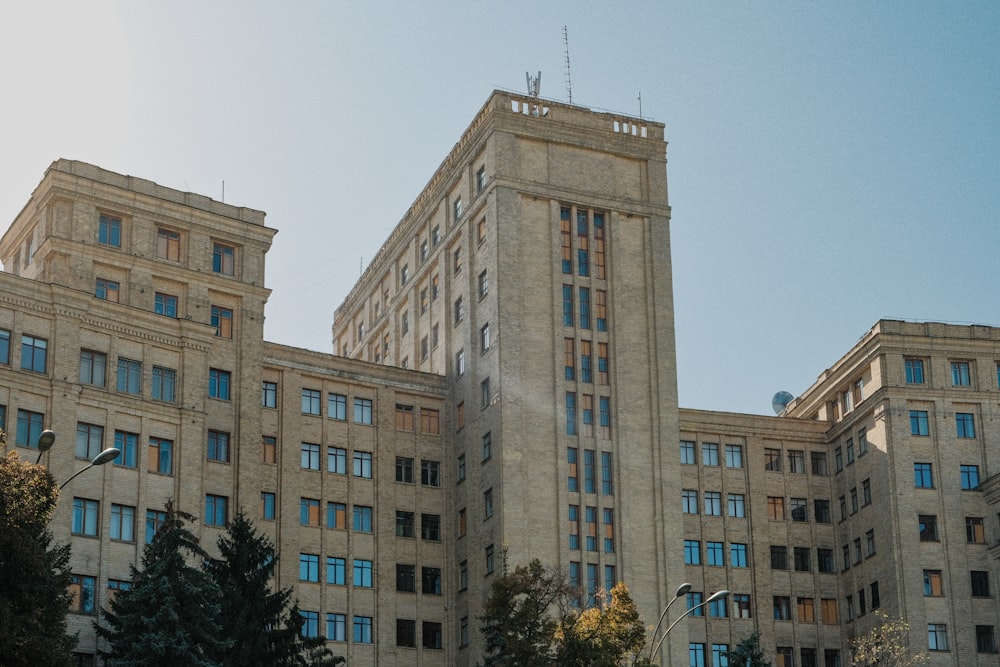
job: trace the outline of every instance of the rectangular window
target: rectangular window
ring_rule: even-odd
[[[847,464],[850,465],[855,461],[855,454],[854,443],[853,438],[848,438],[845,445],[847,457]]]
[[[567,486],[567,490],[571,492],[575,492],[579,491],[578,448],[567,448],[567,461],[568,467]]]
[[[10,346],[11,334],[9,330],[0,329],[0,364],[10,364]]]
[[[399,537],[405,537],[410,538],[415,537],[415,528],[414,513],[409,511],[396,510],[396,535]]]
[[[440,515],[434,514],[421,514],[421,538],[425,540],[434,541],[441,541],[440,519]]]
[[[771,569],[778,570],[788,570],[787,551],[787,547],[783,546],[772,545],[770,548]]]
[[[421,630],[422,638],[422,645],[424,649],[443,649],[443,633],[442,624],[438,622],[423,621]]]
[[[369,588],[373,587],[373,561],[364,559],[354,559],[353,564],[353,585],[356,587]]]
[[[409,457],[396,457],[395,477],[395,481],[402,483],[413,483],[413,459]]]
[[[22,335],[21,362],[21,369],[45,374],[47,365],[47,353],[48,341],[44,339],[27,335]]]
[[[822,573],[831,573],[835,572],[833,552],[831,549],[819,548],[817,550],[817,570]]]
[[[680,463],[683,464],[692,465],[696,464],[696,445],[694,441],[688,441],[682,440],[680,443]]]
[[[301,445],[301,468],[309,470],[320,470],[320,444],[302,442]]]
[[[911,434],[918,436],[925,436],[929,435],[928,411],[923,410],[910,410],[910,420]]]
[[[315,554],[300,553],[300,565],[299,580],[305,582],[319,582],[319,555]]]
[[[971,413],[955,413],[957,438],[976,438],[975,431],[974,415]]]
[[[157,366],[153,366],[152,371],[152,399],[170,403],[175,402],[176,390],[176,370]]]
[[[719,451],[719,447],[718,443],[706,443],[702,442],[702,464],[706,466],[720,466]]]
[[[423,486],[440,487],[440,462],[424,460],[421,463],[421,483]]]
[[[805,467],[805,462],[804,451],[800,450],[788,450],[789,472],[803,474],[806,472]]]
[[[598,331],[605,332],[608,330],[607,317],[607,290],[595,290],[595,309],[596,327]]]
[[[595,464],[595,450],[584,450],[584,489],[585,493],[596,493]]]
[[[943,584],[942,571],[925,569],[923,573],[924,596],[943,596]]]
[[[870,479],[867,478],[862,481],[862,490],[863,506],[867,506],[871,504],[872,500],[871,491],[871,486]]]
[[[301,410],[303,414],[320,416],[321,394],[320,390],[304,388],[301,392]]]
[[[730,493],[727,498],[728,512],[729,516],[736,518],[745,518],[745,494],[736,494]]]
[[[481,439],[481,452],[482,454],[481,461],[485,462],[491,458],[492,448],[492,443],[491,432],[486,432]]]
[[[99,216],[99,221],[98,240],[99,244],[112,247],[121,247],[121,236],[122,222],[121,218],[101,213]]]
[[[165,511],[147,510],[146,514],[145,533],[145,543],[151,543],[155,534],[159,529],[167,520],[167,515]]]
[[[566,435],[577,435],[577,428],[576,409],[577,401],[575,392],[566,392],[565,398],[566,412]]]
[[[966,524],[967,542],[971,544],[986,544],[983,519],[980,517],[966,517]]]
[[[464,304],[462,296],[459,296],[455,301],[453,305],[453,318],[456,325],[464,320],[465,311],[464,308]]]
[[[615,553],[614,540],[614,510],[610,508],[604,508],[602,514],[603,514],[604,534],[604,553]]]
[[[700,541],[694,540],[685,540],[684,545],[684,563],[687,565],[701,565],[701,545]]]
[[[781,462],[781,450],[774,448],[765,448],[764,452],[765,454],[765,470],[772,471],[781,471],[782,467]]]
[[[176,232],[164,229],[157,229],[157,257],[174,261],[180,261],[180,235]]]
[[[704,602],[702,592],[688,592],[686,595],[686,601],[687,609],[692,610],[689,616],[704,616],[704,607],[699,606]]]
[[[611,452],[601,452],[601,493],[608,496],[613,495],[614,491],[613,479],[612,456]]]
[[[904,358],[905,374],[905,380],[907,384],[924,384],[924,363],[922,359],[912,358]]]
[[[704,492],[704,512],[706,516],[721,516],[721,492]]]
[[[489,323],[485,323],[480,329],[480,348],[481,352],[485,352],[489,350],[490,346],[490,327]]]
[[[933,488],[933,481],[932,464],[930,463],[918,462],[914,464],[914,483],[916,488]]]
[[[233,311],[228,308],[212,305],[211,308],[211,324],[215,329],[215,335],[222,338],[231,339],[233,336]]]
[[[262,391],[261,406],[267,408],[276,408],[277,404],[277,382],[262,381]]]
[[[481,166],[476,173],[476,187],[477,193],[481,192],[485,189],[487,180],[485,166]]]
[[[774,620],[791,620],[790,603],[790,598],[787,596],[773,596],[773,616]],[[791,667],[791,663],[787,664]]]
[[[990,654],[997,653],[997,646],[994,627],[990,625],[976,625],[976,648],[978,653],[986,653]]]
[[[405,431],[414,431],[414,409],[413,405],[395,404],[395,429]]]
[[[422,584],[421,593],[429,595],[442,595],[442,572],[440,568],[430,567],[421,567],[422,579]]]
[[[736,568],[744,568],[748,567],[748,545],[743,543],[730,543],[730,566]]]
[[[122,453],[115,459],[114,464],[118,466],[130,468],[136,468],[137,462],[138,434],[130,433],[122,431],[115,431],[114,447]]]
[[[935,542],[939,541],[937,530],[936,516],[932,515],[919,515],[918,519],[919,531],[919,537],[920,541],[931,541]]]
[[[459,483],[465,480],[466,474],[466,465],[465,454],[462,454],[457,457],[456,464],[456,482]]]
[[[979,465],[968,465],[964,464],[960,466],[961,484],[961,488],[964,490],[978,490],[980,481],[979,474]]]
[[[866,547],[867,551],[866,556],[870,557],[876,554],[874,529],[869,529],[866,533]]]
[[[436,409],[421,408],[420,412],[421,424],[421,433],[425,434],[436,435],[440,435],[440,411]]]
[[[608,343],[599,342],[597,343],[598,355],[598,384],[605,386],[609,385]]]
[[[115,540],[129,542],[135,542],[135,507],[116,504],[112,504],[111,508],[110,539]]]
[[[92,576],[74,575],[70,575],[69,597],[70,595],[69,611],[77,613],[92,614],[96,613],[95,591],[96,587],[96,578]]]
[[[749,594],[732,594],[733,605],[736,618],[742,618],[747,619],[752,617],[751,599]]]
[[[154,298],[154,312],[159,315],[175,318],[177,317],[178,298],[176,296],[158,292],[156,292]]]
[[[207,454],[208,460],[228,463],[230,459],[230,434],[225,432],[210,430],[208,432]]]
[[[371,533],[373,529],[372,524],[372,510],[371,506],[354,505],[353,510],[353,530],[360,532]]]
[[[990,597],[989,571],[970,571],[970,576],[971,592],[973,597]]]
[[[373,410],[372,400],[363,398],[355,397],[354,400],[354,422],[361,424],[372,424],[372,408]]]
[[[708,606],[709,610],[709,616],[713,618],[726,618],[729,616],[728,611],[728,601],[724,599],[711,601]]]
[[[74,498],[73,507],[73,512],[72,533],[75,535],[97,537],[98,533],[99,503],[97,500],[92,500],[81,498]]]
[[[688,514],[699,514],[698,501],[698,494],[696,490],[684,489],[682,492],[682,501],[683,513]]]
[[[582,329],[591,329],[590,299],[590,288],[580,287],[579,290],[579,327]]]
[[[580,377],[581,382],[588,383],[593,383],[592,346],[592,342],[584,340],[580,344],[581,348],[580,365],[581,372]]]
[[[782,647],[780,646],[776,648],[775,663],[775,667],[795,667],[794,662],[794,647]]]
[[[102,278],[95,279],[95,297],[99,299],[105,300],[116,303],[120,303],[120,285],[118,282],[109,280]]]
[[[222,527],[226,526],[227,516],[228,498],[224,496],[206,494],[205,517],[204,522],[206,526],[213,526]]]
[[[272,492],[261,492],[260,497],[260,502],[261,518],[265,520],[275,520],[276,516],[275,506],[276,500],[276,495]]]
[[[373,617],[355,615],[353,618],[353,632],[352,637],[355,644],[371,644],[373,641]]]
[[[743,468],[743,449],[742,445],[736,444],[727,444],[725,447],[726,467],[731,468]]]
[[[459,591],[465,591],[468,587],[468,562],[464,560],[459,563],[459,568],[458,585]]]
[[[815,617],[814,600],[811,598],[797,597],[797,618],[799,622],[810,623],[815,623]]]
[[[837,600],[834,598],[823,598],[821,601],[821,619],[823,624],[838,624],[838,619]]]
[[[724,546],[723,542],[708,541],[706,544],[706,564],[711,566],[725,567],[724,550]]]
[[[804,522],[808,521],[807,503],[807,499],[803,498],[791,498],[789,504],[790,514],[792,521],[800,522]]]
[[[579,505],[568,505],[568,521],[569,533],[568,543],[571,550],[580,550],[580,520]]]
[[[328,418],[340,421],[346,421],[347,398],[344,394],[328,393],[327,408],[327,414]]]
[[[326,527],[332,529],[347,530],[347,504],[333,501],[327,503],[327,508]],[[309,525],[318,525],[318,515],[319,507],[318,500],[315,507],[316,517],[316,524]],[[312,505],[310,502],[309,513],[313,513]]]
[[[96,425],[82,423],[78,423],[77,429],[75,453],[76,458],[81,459],[90,460],[97,456],[103,449],[103,427]]]
[[[769,519],[774,520],[784,520],[785,514],[784,497],[768,497],[767,502]]]
[[[414,648],[416,647],[416,621],[408,619],[396,619],[396,646]]]
[[[332,446],[327,448],[327,471],[334,474],[347,475],[347,449]]]
[[[230,389],[231,373],[228,371],[211,368],[209,374],[209,386],[208,393],[209,397],[221,400],[230,400]]]
[[[954,386],[970,386],[971,382],[970,367],[970,363],[966,361],[956,361],[951,362],[952,384]]]
[[[795,571],[806,572],[811,571],[811,566],[810,549],[807,547],[794,547],[793,551],[794,567]]]
[[[842,471],[844,466],[843,463],[842,447],[835,447],[835,471],[838,473]]]
[[[457,530],[457,537],[464,537],[467,533],[467,513],[466,508],[461,508],[458,513]]]
[[[100,387],[104,387],[106,383],[106,372],[107,356],[103,353],[87,350],[81,350],[80,355],[80,367],[79,378],[81,384],[86,384]]]
[[[415,575],[415,566],[407,564],[396,564],[396,590],[400,592],[416,592]]]
[[[563,325],[571,327],[575,326],[574,296],[573,287],[570,285],[562,285]]]
[[[830,510],[830,505],[829,500],[821,499],[816,499],[814,502],[814,511],[815,521],[819,523],[831,523]]]
[[[172,454],[173,442],[166,439],[154,437],[150,437],[149,441],[148,464],[148,471],[171,476],[172,473]]]
[[[363,478],[372,478],[372,455],[370,452],[354,451],[353,456],[353,476]]]
[[[216,242],[213,245],[213,272],[224,275],[233,276],[235,267],[235,247]]]
[[[479,275],[477,279],[477,285],[479,297],[481,299],[488,295],[489,291],[489,279],[487,270],[483,270]]]
[[[598,550],[597,543],[597,507],[586,506],[584,515],[586,524],[586,551],[596,552]]]
[[[488,377],[481,382],[481,409],[486,409],[491,404],[492,398],[490,383],[490,379]]]
[[[946,624],[928,624],[928,648],[932,651],[948,651],[947,634]]]
[[[305,526],[311,526],[318,527],[320,524],[320,501],[316,499],[302,497],[300,500],[300,525]]]

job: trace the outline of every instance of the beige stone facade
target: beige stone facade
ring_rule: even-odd
[[[488,100],[334,316],[334,355],[263,341],[264,258],[275,230],[265,227],[263,214],[71,161],[55,161],[0,244],[0,427],[7,432],[5,447],[33,459],[38,431],[55,429],[58,444],[41,457],[58,480],[66,479],[106,446],[125,450],[122,460],[76,477],[64,491],[52,526],[58,540],[71,542],[80,595],[70,616],[84,664],[95,651],[94,613],[123,582],[168,499],[201,518],[194,528],[208,547],[241,507],[281,550],[278,586],[293,586],[310,623],[350,665],[473,665],[481,656],[478,614],[491,582],[504,568],[538,558],[579,584],[583,604],[619,579],[629,583],[644,619],[652,624],[681,582],[691,582],[692,602],[726,588],[731,599],[679,624],[663,647],[664,664],[719,665],[718,653],[757,629],[776,665],[847,667],[849,638],[871,627],[874,607],[907,618],[913,647],[929,648],[934,665],[988,665],[996,662],[1000,482],[993,478],[1000,445],[1000,328],[881,321],[777,418],[677,409],[664,127],[656,123],[496,91]]]

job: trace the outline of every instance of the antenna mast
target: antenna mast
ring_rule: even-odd
[[[572,104],[572,91],[571,82],[570,59],[568,41],[568,31],[567,26],[563,25],[564,48],[566,73],[566,81],[568,100],[569,104]]]

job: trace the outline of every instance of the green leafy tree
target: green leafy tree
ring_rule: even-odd
[[[219,589],[212,577],[198,567],[189,564],[188,559],[203,561],[208,557],[193,534],[184,527],[184,521],[193,521],[193,517],[177,510],[168,502],[166,519],[144,550],[141,570],[131,567],[132,587],[117,594],[103,614],[105,625],[97,625],[97,634],[109,643],[111,651],[101,652],[108,667],[172,667],[179,665],[194,667],[219,667],[227,645],[221,633],[221,613]]]
[[[339,664],[343,659],[333,657],[323,637],[305,638],[301,635],[303,620],[296,604],[291,601],[292,589],[272,590],[270,583],[277,561],[274,545],[267,537],[259,534],[241,510],[228,525],[226,534],[218,539],[221,559],[206,561],[206,570],[219,586],[222,597],[222,634],[230,643],[223,653],[222,666],[227,667],[290,667]]]
[[[863,635],[851,641],[853,667],[914,667],[928,662],[928,656],[923,651],[911,652],[908,645],[909,627],[905,621],[891,617],[880,611],[875,611],[876,625]]]
[[[58,491],[54,480],[44,467],[23,461],[15,451],[0,457],[0,664],[7,666],[50,665],[57,667],[71,664],[71,652],[76,643],[75,637],[66,634],[66,618],[69,602],[70,573],[68,564],[70,551],[68,545],[53,546],[48,524],[57,501]]]
[[[760,635],[759,631],[755,631],[744,639],[731,651],[727,653],[729,664],[735,667],[771,667],[771,662],[766,659],[763,651],[760,645]]]

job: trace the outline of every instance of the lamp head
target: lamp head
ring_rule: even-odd
[[[712,602],[728,597],[731,591],[723,589],[711,595],[706,601],[706,603]]]
[[[48,450],[53,446],[56,436],[53,430],[46,429],[40,433],[37,443],[37,449],[40,453]]]
[[[692,584],[688,583],[682,583],[676,590],[675,597],[678,598],[685,595],[691,590]]]
[[[121,454],[121,450],[114,448],[110,448],[101,452],[92,459],[91,464],[96,466],[103,465],[117,458]]]

